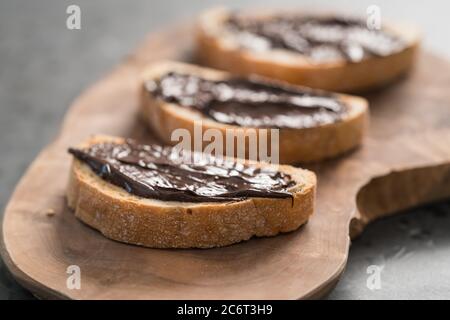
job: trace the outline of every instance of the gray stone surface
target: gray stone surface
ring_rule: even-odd
[[[188,19],[201,9],[221,3],[226,3],[235,7],[253,4],[263,7],[262,1],[147,1],[89,0],[56,1],[44,0],[34,1],[12,0],[0,0],[0,148],[1,152],[0,171],[0,208],[2,212],[15,185],[26,168],[40,150],[56,135],[63,116],[71,102],[77,95],[121,60],[139,41],[148,32],[181,19]],[[446,203],[410,212],[374,223],[352,246],[347,270],[338,286],[330,295],[330,299],[389,299],[402,298],[429,299],[450,298],[450,203]],[[445,55],[450,56],[450,44],[447,33],[450,25],[447,15],[450,9],[450,3],[443,1],[414,2],[410,1],[276,1],[265,1],[265,6],[279,6],[283,3],[293,6],[333,7],[342,10],[364,13],[368,5],[378,4],[382,11],[382,16],[412,21],[420,26],[424,35],[424,46]],[[0,299],[32,298],[30,294],[19,286],[8,274],[0,262]],[[65,28],[66,8],[70,3],[80,5],[82,12],[82,30],[70,31]],[[381,276],[381,289],[371,291],[366,287],[367,267],[372,264],[384,266]]]

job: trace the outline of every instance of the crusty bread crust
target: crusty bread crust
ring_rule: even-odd
[[[357,63],[349,63],[345,61],[341,61],[322,63],[311,63],[303,56],[292,51],[278,49],[265,52],[255,52],[241,49],[230,34],[224,30],[223,23],[229,15],[229,11],[221,8],[208,11],[200,17],[197,29],[197,55],[204,65],[243,75],[258,74],[292,83],[326,90],[342,92],[360,92],[387,84],[406,72],[412,67],[419,45],[419,35],[415,28],[391,24],[384,26],[404,38],[407,47],[400,52],[386,57],[372,57]],[[252,12],[248,16],[266,16],[274,14],[256,14]]]
[[[121,188],[107,182],[96,175],[86,164],[74,159],[71,169],[67,192],[68,206],[75,210],[75,216],[107,237],[122,242],[156,248],[206,248],[224,246],[250,239],[254,236],[273,236],[279,233],[292,231],[304,224],[313,213],[316,183],[315,174],[310,171],[287,166],[279,166],[278,170],[290,174],[296,185],[288,190],[293,193],[293,199],[250,198],[242,201],[219,203],[199,203],[169,202],[138,197],[128,193]],[[101,136],[97,136],[84,143],[80,147],[103,141],[115,141],[120,143],[124,139]],[[270,166],[267,164],[251,162],[258,166]]]
[[[294,164],[319,161],[337,156],[350,150],[361,144],[367,129],[369,113],[367,100],[359,97],[346,95],[338,95],[350,105],[350,111],[346,117],[339,122],[310,128],[299,129],[283,128],[279,129],[279,163]],[[176,145],[179,141],[172,141],[171,136],[174,130],[181,128],[189,130],[190,134],[194,137],[194,128],[195,122],[201,120],[202,133],[212,128],[221,130],[224,142],[224,150],[226,150],[226,130],[232,130],[236,132],[241,129],[245,132],[249,129],[258,131],[257,137],[259,140],[259,128],[247,128],[219,123],[203,116],[200,113],[154,97],[147,91],[143,84],[141,98],[141,112],[146,123],[150,125],[152,129],[161,140],[168,144]],[[185,72],[214,80],[218,80],[230,77],[229,73],[176,62],[167,61],[154,64],[148,67],[143,75],[143,81],[157,78],[169,71]],[[249,149],[247,144],[244,149]],[[209,144],[205,141],[204,145]]]

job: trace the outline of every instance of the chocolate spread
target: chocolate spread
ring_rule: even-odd
[[[226,24],[229,30],[235,34],[240,45],[246,48],[256,50],[266,50],[272,48],[286,49],[297,52],[308,57],[317,62],[333,61],[337,59],[344,59],[350,62],[359,62],[369,56],[385,56],[402,51],[405,47],[404,41],[400,37],[385,29],[376,30],[369,29],[364,20],[333,16],[322,17],[304,16],[276,16],[264,19],[252,19],[235,16],[230,17]]]
[[[265,81],[255,78],[231,78],[219,81],[208,80],[197,76],[170,72],[155,80],[151,80],[146,83],[147,90],[157,97],[167,102],[174,103],[200,111],[204,115],[218,122],[246,127],[279,128],[307,128],[337,122],[347,113],[349,107],[334,95],[315,90],[295,87],[283,84]]]
[[[89,166],[101,178],[124,189],[130,193],[142,197],[170,201],[195,202],[212,202],[237,201],[252,197],[277,198],[292,198],[292,194],[286,190],[296,184],[288,175],[270,168],[259,168],[241,163],[212,157],[204,157],[198,158],[194,161],[185,161],[186,156],[173,148],[154,145],[142,145],[128,139],[125,143],[121,144],[110,142],[96,144],[84,149],[69,148],[69,152]]]

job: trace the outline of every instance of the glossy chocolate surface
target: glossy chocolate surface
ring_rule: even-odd
[[[270,168],[259,168],[228,160],[219,159],[211,157],[200,157],[200,153],[181,153],[172,148],[155,145],[142,145],[128,139],[125,143],[120,144],[109,142],[95,144],[85,149],[69,149],[70,153],[76,158],[84,162],[98,175],[105,180],[124,189],[130,193],[142,197],[170,201],[195,202],[216,202],[245,200],[250,197],[277,198],[292,198],[292,194],[286,190],[296,184],[290,176]]]
[[[374,56],[383,57],[399,52],[405,48],[405,43],[399,36],[385,29],[368,29],[366,20],[334,16],[294,16],[290,15],[273,17],[264,19],[253,19],[241,17],[234,15],[225,23],[229,30],[235,34],[239,44],[245,48],[262,51],[273,48],[285,49],[297,52],[308,57],[313,61],[320,62],[334,61],[338,59],[344,59],[351,63],[359,62],[368,57]]]
[[[268,128],[308,128],[340,121],[347,112],[349,107],[334,95],[320,91],[296,87],[284,84],[264,81],[259,78],[231,78],[220,81],[214,81],[192,75],[170,72],[155,80],[151,80],[146,83],[146,89],[155,96],[168,102],[195,109],[217,122],[245,127]]]

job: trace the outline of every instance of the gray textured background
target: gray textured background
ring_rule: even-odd
[[[261,8],[263,1],[149,1],[84,0],[60,1],[41,0],[37,1],[0,0],[0,190],[0,207],[2,212],[15,185],[26,168],[37,154],[55,135],[64,114],[71,102],[84,89],[107,72],[125,56],[149,32],[181,19],[188,19],[204,8],[224,3],[234,7],[245,6],[255,2]],[[450,202],[416,210],[374,223],[352,246],[348,266],[343,278],[329,298],[336,299],[450,299],[450,211]],[[368,5],[375,4],[380,6],[383,18],[408,20],[417,24],[423,30],[424,47],[450,57],[450,44],[448,35],[450,3],[438,0],[430,1],[275,1],[264,1],[266,5],[280,6],[284,3],[294,6],[332,7],[364,14]],[[15,283],[0,260],[0,299],[33,298],[30,294]],[[82,29],[77,31],[66,30],[66,7],[70,4],[80,5],[82,12]],[[367,275],[366,268],[372,264],[384,266],[381,276],[382,289],[371,291],[366,286]]]

